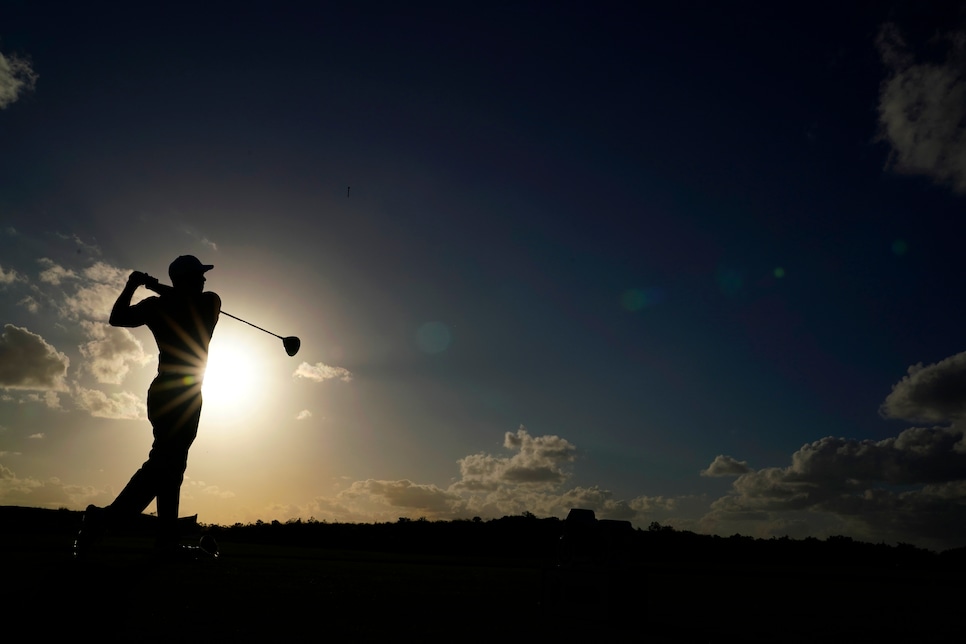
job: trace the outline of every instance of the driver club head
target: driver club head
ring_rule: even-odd
[[[300,338],[293,336],[289,336],[282,339],[283,345],[287,354],[294,357],[300,348]]]

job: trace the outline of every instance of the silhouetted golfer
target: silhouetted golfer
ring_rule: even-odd
[[[202,404],[201,388],[211,338],[220,313],[221,301],[217,293],[204,292],[205,274],[213,265],[204,265],[194,256],[184,255],[170,263],[169,272],[173,287],[160,286],[155,279],[145,273],[133,272],[113,307],[110,318],[110,325],[122,327],[146,326],[152,331],[159,349],[158,374],[150,386],[147,397],[148,417],[153,427],[154,441],[147,460],[113,502],[105,508],[89,505],[75,543],[75,556],[83,557],[94,540],[111,524],[124,518],[138,516],[156,497],[159,529],[156,545],[158,555],[179,557],[201,554],[196,547],[189,549],[180,547],[177,521],[179,512],[180,492],[189,449],[197,434]],[[146,286],[161,293],[131,305],[132,297],[139,286]]]

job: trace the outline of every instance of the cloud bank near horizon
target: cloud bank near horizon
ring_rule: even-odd
[[[502,453],[477,452],[456,460],[456,478],[447,485],[410,479],[353,481],[339,492],[292,504],[263,509],[272,518],[314,517],[331,521],[361,522],[392,521],[402,516],[442,519],[503,516],[530,512],[540,516],[565,516],[571,507],[590,507],[602,518],[625,519],[643,527],[653,521],[702,532],[800,537],[845,534],[868,540],[904,541],[934,547],[955,542],[966,519],[966,424],[966,351],[930,365],[914,364],[886,397],[880,410],[883,417],[933,425],[908,427],[891,438],[873,441],[826,436],[803,446],[790,455],[788,465],[757,468],[736,456],[719,454],[695,476],[709,479],[734,478],[729,492],[719,497],[643,495],[622,499],[602,485],[575,486],[570,483],[582,459],[578,446],[559,435],[532,435],[524,426],[503,435]],[[152,359],[130,332],[103,323],[128,272],[101,261],[82,267],[69,267],[41,258],[35,275],[4,270],[3,289],[28,292],[41,312],[71,326],[81,340],[76,368],[66,354],[26,327],[7,324],[0,339],[0,389],[24,403],[35,402],[62,410],[62,396],[76,409],[102,419],[145,419],[143,396],[122,390],[128,375]],[[0,502],[83,506],[108,492],[59,482],[17,477],[14,467],[4,467]],[[314,382],[353,379],[348,370],[319,363],[302,363],[292,376]],[[82,374],[96,383],[92,388],[79,383]],[[227,502],[240,500],[222,493]]]

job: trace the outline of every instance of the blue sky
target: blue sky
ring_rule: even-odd
[[[835,534],[939,548],[963,545],[966,453],[959,423],[962,207],[966,186],[964,15],[952,2],[922,13],[913,2],[826,5],[810,11],[697,2],[635,9],[607,3],[363,4],[246,3],[133,7],[12,2],[0,9],[0,392],[0,503],[73,508],[109,502],[145,456],[151,438],[142,402],[157,362],[150,333],[107,328],[109,307],[131,269],[164,277],[169,261],[187,252],[215,265],[207,286],[221,295],[225,310],[304,344],[290,359],[277,340],[223,317],[214,336],[200,436],[189,462],[182,509],[212,523],[305,517],[363,521],[536,513],[561,516],[577,505],[644,526],[654,520],[705,533],[802,536]]]

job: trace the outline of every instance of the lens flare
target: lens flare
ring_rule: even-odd
[[[649,287],[641,289],[629,289],[623,292],[621,296],[621,305],[625,310],[633,312],[639,311],[656,305],[663,301],[664,297],[664,291],[657,287]]]
[[[441,322],[435,321],[428,322],[420,326],[416,335],[417,344],[422,351],[431,354],[437,354],[446,350],[450,344],[452,339],[451,333],[447,325]]]

